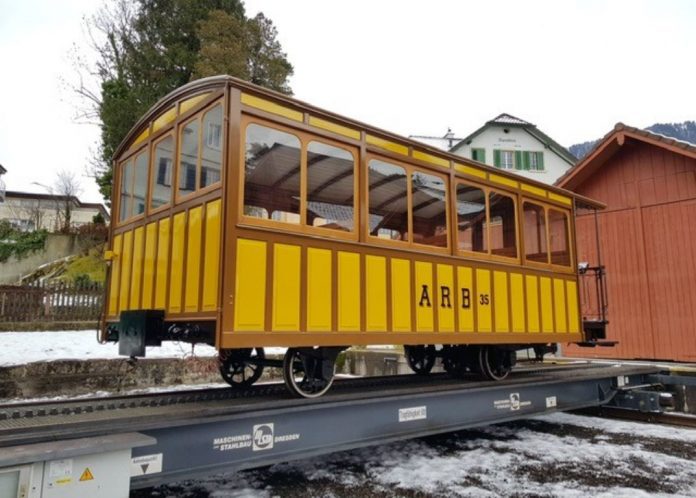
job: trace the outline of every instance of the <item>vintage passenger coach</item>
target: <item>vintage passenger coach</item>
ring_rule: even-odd
[[[428,374],[438,354],[450,373],[478,372],[492,379],[504,378],[514,362],[516,349],[587,340],[578,306],[578,282],[574,246],[574,211],[578,202],[594,208],[599,205],[574,194],[501,171],[353,121],[231,77],[221,76],[194,81],[162,99],[138,122],[116,152],[113,202],[114,214],[107,258],[111,261],[102,339],[119,341],[121,354],[143,357],[146,345],[158,345],[163,340],[206,342],[219,348],[223,377],[233,386],[247,386],[257,380],[264,366],[282,366],[264,356],[263,347],[289,347],[282,364],[286,383],[293,394],[310,397],[321,395],[332,383],[336,355],[350,345],[403,344],[414,371]]]

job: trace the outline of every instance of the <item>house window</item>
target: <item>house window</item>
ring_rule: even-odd
[[[186,162],[181,162],[179,182],[179,193],[191,192],[195,190],[196,169],[196,165]]]
[[[533,171],[544,171],[543,160],[543,152],[529,152],[529,169]]]
[[[485,163],[485,149],[483,148],[472,148],[471,151],[471,157],[473,160]]]
[[[206,136],[207,146],[214,149],[221,149],[221,134],[222,128],[221,124],[217,123],[208,123],[208,130]]]
[[[501,160],[500,161],[500,169],[513,169],[514,165],[514,155],[512,151],[501,151],[500,156]]]

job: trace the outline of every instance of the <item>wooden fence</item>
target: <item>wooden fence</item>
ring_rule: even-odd
[[[63,283],[52,283],[50,284],[37,284],[16,286],[0,285],[0,322],[26,322],[39,321],[44,322],[59,321],[63,322],[82,321],[97,321],[101,314],[104,295],[104,289],[102,284],[94,283],[83,284]]]

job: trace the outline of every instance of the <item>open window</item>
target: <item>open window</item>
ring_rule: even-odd
[[[523,203],[525,256],[526,261],[530,262],[560,266],[571,267],[569,213],[560,209],[525,200]]]

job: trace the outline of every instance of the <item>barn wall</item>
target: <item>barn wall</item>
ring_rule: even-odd
[[[696,361],[696,160],[646,143],[627,139],[625,145],[575,191],[606,203],[608,208],[599,215],[602,258],[607,270],[609,311],[608,339],[621,342],[617,347],[591,349],[568,346],[564,349],[566,355],[612,358]],[[581,216],[578,221],[578,261],[596,262],[594,219],[589,216]]]

